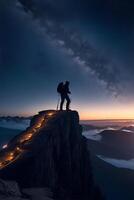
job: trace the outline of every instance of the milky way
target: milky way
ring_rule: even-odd
[[[15,109],[19,112],[25,111],[26,113],[27,108],[32,109],[31,106],[38,111],[38,105],[45,105],[47,108],[47,101],[53,106],[54,90],[58,81],[69,79],[72,83],[73,89],[76,93],[73,98],[78,100],[77,104],[82,106],[84,101],[97,105],[114,103],[113,96],[119,98],[121,97],[133,102],[133,86],[134,82],[133,75],[134,71],[133,64],[133,23],[134,19],[133,12],[133,4],[128,1],[110,1],[104,0],[100,3],[98,0],[92,1],[70,0],[66,1],[40,0],[13,0],[9,2],[2,0],[0,3],[0,18],[1,22],[0,41],[0,77],[1,81],[0,88],[2,92],[0,96],[2,100],[1,107],[2,112],[9,112],[13,113]]]
[[[41,20],[40,21],[40,26],[44,26],[46,33],[53,39],[57,41],[57,43],[65,48],[66,48],[69,53],[71,52],[72,57],[77,60],[81,63],[83,63],[83,67],[87,67],[93,72],[91,73],[95,73],[98,78],[106,83],[108,89],[113,90],[113,91],[118,90],[119,69],[113,64],[110,60],[103,56],[86,40],[77,32],[72,29],[67,29],[63,23],[55,21],[52,17],[44,13],[42,16],[42,14],[40,6],[40,1],[35,2],[33,1],[28,2],[24,0],[20,0],[20,2],[26,12],[33,15],[33,18]],[[51,7],[51,0],[50,2],[50,9]],[[45,13],[45,8],[44,11]]]

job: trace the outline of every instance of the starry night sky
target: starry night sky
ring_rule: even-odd
[[[78,110],[82,119],[97,119],[120,118],[134,118],[134,52],[134,3],[129,0],[56,0],[1,0],[0,3],[0,89],[0,115],[22,115],[26,116],[34,114],[40,110],[49,109],[55,109],[58,97],[56,90],[58,82],[68,80],[72,83],[70,86],[72,93],[71,97],[72,101],[71,108]]]

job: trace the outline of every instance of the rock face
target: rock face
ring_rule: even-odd
[[[21,188],[28,187],[47,187],[51,188],[57,198],[61,199],[78,200],[84,200],[88,199],[93,200],[97,199],[98,200],[103,199],[99,191],[95,186],[93,181],[93,177],[91,171],[91,164],[89,158],[89,153],[87,149],[86,140],[82,135],[82,128],[79,124],[79,117],[77,111],[70,111],[68,112],[64,111],[60,112],[52,111],[42,111],[37,115],[32,118],[30,127],[34,127],[41,118],[45,119],[43,120],[38,130],[31,139],[27,141],[23,141],[21,145],[23,152],[20,156],[8,165],[0,170],[0,178],[7,180],[13,180],[17,181]],[[26,133],[24,132],[13,139],[9,144],[9,150],[13,146],[18,145],[18,140]],[[29,127],[26,131],[31,131]],[[2,156],[3,152],[0,154],[0,158]]]
[[[52,191],[48,188],[26,188],[21,191],[20,190],[18,184],[14,181],[5,181],[1,179],[0,180],[0,200],[54,200]]]
[[[13,181],[5,181],[0,179],[0,200],[29,200],[25,198],[24,199],[21,193],[17,183]]]

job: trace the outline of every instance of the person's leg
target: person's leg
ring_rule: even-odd
[[[63,106],[65,98],[62,94],[61,96],[61,101],[60,106],[60,110],[63,110]]]
[[[67,100],[66,106],[66,110],[69,110],[70,105],[71,101],[68,95],[66,95],[66,102]]]

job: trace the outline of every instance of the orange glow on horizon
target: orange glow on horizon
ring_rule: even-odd
[[[102,110],[104,109],[96,111],[95,109],[93,112],[92,108],[90,111],[90,109],[86,111],[85,111],[78,109],[79,110],[75,109],[78,111],[80,118],[80,120],[105,120],[110,119],[108,120],[113,119],[134,119],[134,109],[130,110],[129,109],[127,110],[112,109],[108,111],[109,110]],[[35,114],[38,112],[32,113],[32,111],[29,115],[28,113],[25,115],[21,115],[25,117],[36,115]]]
[[[94,103],[90,104],[83,103],[82,105],[78,102],[75,104],[74,105],[72,101],[71,109],[74,110],[78,111],[79,115],[81,120],[98,120],[123,119],[134,119],[134,103],[120,102],[116,100],[115,102],[106,103],[102,102],[99,104]],[[41,105],[39,106],[34,106],[27,108],[27,110],[17,114],[20,116],[22,116],[27,117],[32,116],[38,113],[38,111],[45,110],[49,109],[47,108],[55,109],[55,106],[53,105],[49,105],[45,106]],[[50,115],[51,117],[51,112]]]
[[[81,110],[80,115],[80,119],[83,120],[103,120],[118,119],[116,120],[121,119],[130,119],[130,120],[132,119],[133,121],[134,117],[134,109],[132,110],[127,110],[123,109],[125,110],[120,109],[122,110],[116,109],[111,109],[107,110],[102,110],[94,111],[93,113],[92,109],[90,113],[90,111],[88,112],[82,112]]]

